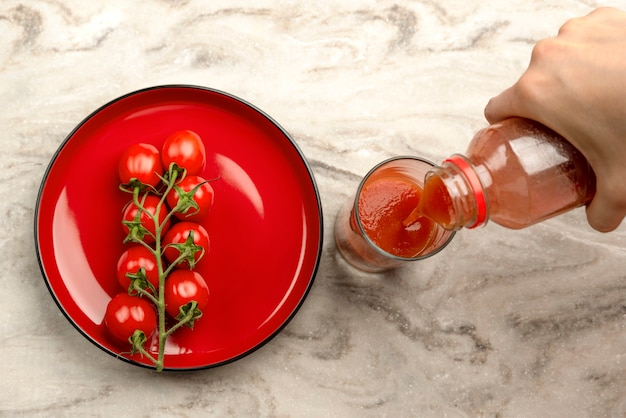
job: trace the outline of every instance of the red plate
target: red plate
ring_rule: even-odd
[[[127,353],[129,347],[122,347],[108,336],[103,324],[105,308],[112,297],[122,291],[116,280],[116,263],[123,250],[120,212],[130,196],[118,190],[117,166],[119,157],[129,145],[138,142],[152,143],[159,148],[170,133],[180,129],[192,129],[203,138],[207,151],[207,165],[202,177],[214,179],[215,201],[210,217],[203,224],[211,238],[211,250],[196,268],[206,278],[210,291],[210,304],[193,329],[179,329],[168,340],[164,362],[165,370],[185,370],[206,368],[230,362],[250,353],[268,341],[286,325],[304,301],[316,274],[322,246],[322,214],[319,196],[313,175],[302,153],[287,133],[274,121],[260,110],[236,97],[215,90],[191,86],[162,86],[134,92],[110,102],[86,118],[65,140],[51,161],[40,188],[35,215],[35,233],[37,253],[44,278],[53,298],[71,323],[93,343],[111,355],[139,366],[154,367],[149,359]]]

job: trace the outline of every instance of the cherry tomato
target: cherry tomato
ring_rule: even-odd
[[[165,280],[165,288],[164,292],[165,308],[166,312],[174,318],[179,317],[181,306],[184,306],[193,301],[197,303],[196,307],[200,312],[204,310],[208,304],[209,300],[209,289],[203,277],[197,271],[180,269],[172,271]]]
[[[183,208],[179,211],[174,212],[174,215],[177,219],[197,222],[203,219],[208,213],[213,205],[214,197],[214,191],[210,183],[200,176],[189,175],[175,185],[180,189],[172,189],[166,197],[169,207],[174,209],[182,199]]]
[[[122,218],[122,227],[124,232],[128,235],[130,230],[142,227],[137,236],[142,239],[146,243],[150,244],[155,242],[156,230],[156,226],[152,218],[156,212],[156,208],[160,201],[158,197],[154,195],[148,195],[139,199],[140,203],[143,201],[142,205],[145,210],[140,212],[138,221],[135,219],[140,210],[133,201],[129,202],[124,208]],[[167,209],[163,206],[160,211],[158,220],[159,225],[163,223],[167,215]],[[169,227],[170,222],[169,219],[160,231],[162,236]]]
[[[153,305],[145,299],[129,295],[126,293],[120,293],[113,297],[107,306],[104,318],[104,322],[107,329],[112,336],[121,341],[127,341],[133,335],[136,330],[142,331],[146,337],[150,337],[156,328],[157,322],[157,316]]]
[[[121,256],[118,261],[117,268],[117,279],[123,289],[128,289],[131,284],[131,279],[128,275],[132,276],[137,276],[137,279],[144,280],[151,285],[154,289],[158,289],[159,285],[159,278],[156,258],[152,252],[142,245],[133,245],[126,250]],[[143,267],[143,277],[139,272]],[[147,288],[147,285],[142,288]]]
[[[198,134],[189,130],[181,130],[170,135],[165,141],[162,150],[162,161],[165,171],[169,169],[171,163],[175,163],[178,167],[186,169],[188,175],[196,175],[201,173],[204,169],[206,162],[206,152],[204,144]]]
[[[187,253],[184,259],[178,263],[178,266],[183,266],[194,269],[194,265],[210,250],[210,243],[209,236],[205,228],[199,224],[192,222],[185,221],[175,224],[165,235],[163,241],[164,255],[169,263],[174,263],[182,254]],[[193,234],[193,239],[192,241],[189,234]]]
[[[157,148],[151,144],[137,143],[125,150],[120,159],[118,168],[121,184],[134,186],[136,181],[144,185],[155,187],[161,182],[159,175],[163,175],[163,167],[161,157]]]

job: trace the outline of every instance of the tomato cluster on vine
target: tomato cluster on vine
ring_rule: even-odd
[[[204,142],[194,131],[180,130],[165,138],[161,151],[153,144],[141,143],[134,144],[124,151],[119,161],[118,172],[121,190],[133,196],[123,208],[121,219],[125,248],[117,263],[117,277],[121,290],[108,304],[104,319],[105,326],[113,337],[123,342],[129,342],[131,353],[138,352],[152,359],[158,370],[162,370],[165,339],[181,326],[192,326],[209,303],[209,289],[205,279],[194,268],[210,252],[210,237],[202,222],[209,215],[214,199],[214,191],[209,181],[200,176],[207,162]],[[158,335],[158,357],[152,356],[144,346],[156,331]]]

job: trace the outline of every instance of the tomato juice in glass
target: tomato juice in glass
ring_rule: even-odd
[[[354,197],[347,202],[338,213],[335,225],[335,237],[338,250],[345,260],[355,267],[365,271],[378,272],[401,266],[407,262],[419,260],[435,254],[447,245],[454,235],[454,231],[448,231],[425,216],[407,226],[403,222],[419,203],[422,194],[424,177],[434,164],[418,157],[394,157],[375,166],[362,180]]]

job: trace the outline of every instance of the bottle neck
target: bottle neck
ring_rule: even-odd
[[[447,214],[436,220],[436,215],[432,217],[447,229],[456,230],[463,228],[475,228],[485,225],[488,220],[488,200],[482,183],[473,166],[466,157],[459,155],[454,155],[444,161],[441,166],[433,169],[427,174],[425,182],[425,193],[428,194],[429,185],[439,184],[442,190],[433,194],[444,194],[441,198],[447,207]],[[428,212],[427,208],[423,209]]]
[[[469,189],[467,196],[460,193],[457,195],[460,200],[466,200],[468,204],[473,202],[472,206],[474,206],[472,221],[462,225],[469,228],[474,228],[483,226],[487,223],[488,217],[488,203],[486,194],[482,183],[473,166],[467,158],[461,155],[455,154],[444,161],[444,165],[447,162],[450,166],[454,166],[459,176],[463,177],[465,185],[459,192],[464,191]],[[456,184],[460,183],[457,180]]]

